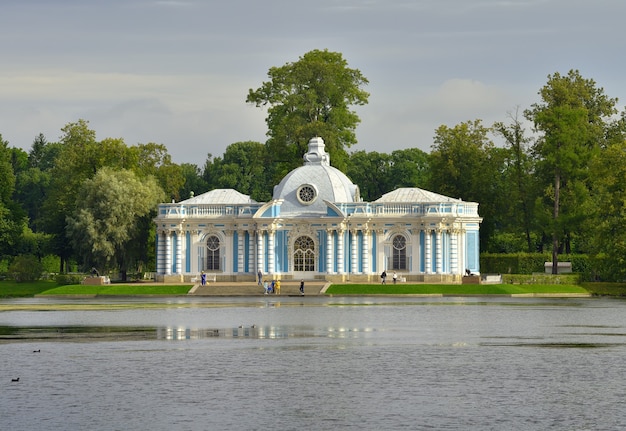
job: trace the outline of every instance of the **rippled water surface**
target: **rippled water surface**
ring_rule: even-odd
[[[40,299],[0,301],[0,430],[324,430],[328,429],[495,430],[617,430],[626,428],[626,301],[603,299],[353,298],[283,298],[285,299],[216,298],[137,301],[59,301]]]

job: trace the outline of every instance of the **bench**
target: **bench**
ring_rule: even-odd
[[[572,266],[571,262],[558,262],[557,269],[557,274],[570,273],[572,273]],[[552,274],[553,264],[552,262],[545,262],[544,265],[544,270],[546,274]]]
[[[502,275],[500,274],[482,274],[481,277],[481,284],[501,284],[502,282]]]

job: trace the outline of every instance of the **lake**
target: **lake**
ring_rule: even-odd
[[[0,301],[14,309],[0,312],[0,430],[396,430],[617,430],[626,428],[626,385],[626,300],[587,298],[553,299],[519,298],[419,298],[258,297],[252,298],[202,298],[81,300],[21,299]]]

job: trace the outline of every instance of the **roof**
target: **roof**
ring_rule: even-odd
[[[385,194],[375,201],[377,203],[437,203],[460,202],[463,200],[449,197],[439,194],[418,188],[400,188]]]
[[[188,205],[207,204],[244,204],[257,203],[253,200],[247,195],[245,195],[233,189],[215,189],[199,195],[192,197],[179,203]]]

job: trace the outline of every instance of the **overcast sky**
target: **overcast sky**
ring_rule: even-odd
[[[265,111],[245,103],[248,90],[266,82],[269,68],[294,61],[313,48],[340,52],[351,68],[359,69],[368,80],[369,104],[356,109],[362,121],[357,130],[358,144],[351,149],[384,152],[415,147],[430,152],[435,128],[481,118],[487,127],[495,121],[506,121],[508,114],[538,101],[537,91],[546,83],[548,74],[578,69],[583,77],[594,79],[608,96],[626,100],[626,64],[624,27],[626,0],[331,0],[0,0],[0,133],[10,146],[29,150],[35,137],[42,132],[51,143],[59,139],[63,125],[82,119],[88,120],[98,139],[123,138],[127,145],[152,142],[165,144],[176,163],[204,164],[209,153],[220,157],[230,143],[249,140],[266,142]]]

